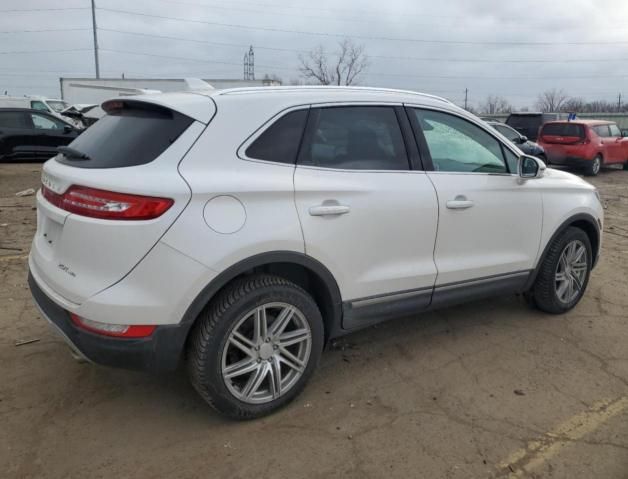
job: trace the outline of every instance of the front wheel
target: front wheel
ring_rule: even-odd
[[[198,319],[188,345],[188,371],[192,384],[202,397],[217,411],[232,418],[247,419],[267,415],[286,404],[299,394],[314,371],[321,355],[324,339],[323,324],[320,312],[312,297],[297,285],[276,276],[256,275],[234,282],[215,298]]]
[[[601,169],[602,165],[602,157],[598,154],[587,166],[585,169],[585,175],[588,176],[597,176],[599,173]]]
[[[585,292],[589,279],[592,262],[592,249],[590,241],[586,233],[579,228],[569,227],[553,241],[543,261],[532,289],[527,293],[534,305],[543,311],[554,314],[559,314],[567,312],[576,306]]]

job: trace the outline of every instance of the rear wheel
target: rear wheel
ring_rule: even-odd
[[[303,289],[279,277],[267,275],[256,275],[237,281],[225,289],[199,317],[188,346],[188,371],[193,386],[214,409],[227,416],[243,419],[259,417],[270,413],[286,404],[299,394],[314,371],[322,351],[324,334],[321,315],[315,302]]]
[[[585,175],[588,176],[597,176],[601,169],[603,161],[603,159],[601,155],[597,155],[587,166],[585,169]]]
[[[624,170],[628,171],[628,159],[623,165],[623,170]]]
[[[575,307],[582,297],[588,284],[592,262],[592,248],[587,234],[579,228],[569,227],[553,241],[543,261],[532,289],[527,294],[531,304],[546,312],[556,314],[564,313]]]

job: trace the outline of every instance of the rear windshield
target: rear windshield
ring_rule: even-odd
[[[584,129],[582,125],[570,123],[551,123],[545,125],[542,130],[542,135],[552,136],[573,137],[577,137],[584,138]]]
[[[506,123],[510,126],[516,128],[538,128],[542,123],[542,115],[510,115],[508,118]]]
[[[86,155],[89,159],[78,159],[58,154],[57,161],[72,166],[84,168],[114,168],[136,166],[150,163],[160,155],[192,124],[193,120],[176,112],[163,108],[137,102],[118,102],[119,107],[108,110],[108,114],[86,130],[68,146],[74,150]]]

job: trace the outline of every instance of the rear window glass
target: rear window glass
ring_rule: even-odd
[[[515,128],[538,128],[542,124],[543,120],[542,115],[510,115],[507,120],[507,124]]]
[[[125,101],[123,108],[112,110],[85,131],[69,145],[73,149],[88,156],[89,160],[76,160],[62,155],[56,156],[59,162],[80,168],[114,168],[136,166],[150,163],[165,151],[193,122],[191,118],[161,107]]]
[[[307,116],[307,110],[301,110],[288,113],[277,120],[258,137],[246,150],[246,155],[250,158],[289,164],[295,164],[296,158],[303,133]]]
[[[542,131],[542,135],[552,136],[573,137],[577,137],[584,138],[584,129],[582,125],[570,123],[551,123],[544,126]]]

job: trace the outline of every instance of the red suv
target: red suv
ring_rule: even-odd
[[[598,174],[602,165],[615,164],[623,164],[624,169],[628,170],[628,138],[624,138],[616,123],[607,121],[593,120],[578,120],[569,122],[565,121],[548,122],[541,127],[538,142],[545,150],[548,163],[583,168],[587,176],[594,176]]]

